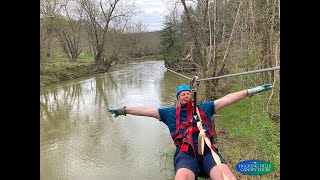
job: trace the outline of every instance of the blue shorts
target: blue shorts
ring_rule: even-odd
[[[212,156],[211,151],[206,145],[204,151],[204,156],[197,154],[197,160],[194,156],[193,152],[189,153],[179,152],[180,148],[176,148],[176,151],[174,155],[174,169],[176,175],[177,170],[181,168],[186,168],[190,170],[194,173],[196,177],[199,177],[210,178],[210,171],[216,164]],[[226,163],[226,161],[219,152],[217,148],[215,148],[215,150],[216,154],[220,157],[221,163],[227,164]]]

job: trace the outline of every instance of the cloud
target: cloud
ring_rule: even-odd
[[[142,12],[134,17],[134,21],[138,22],[142,22],[143,24],[147,26],[149,31],[161,30],[163,25],[163,21],[162,17],[158,16],[160,15],[155,13],[150,13]]]
[[[139,11],[141,11],[132,19],[137,22],[141,22],[147,26],[149,31],[161,30],[163,27],[164,15],[166,14],[167,10],[164,4],[164,1],[162,0],[137,0],[136,3],[136,5]]]

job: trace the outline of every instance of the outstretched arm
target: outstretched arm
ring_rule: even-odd
[[[157,108],[153,108],[139,107],[126,107],[125,110],[126,113],[128,114],[140,116],[144,116],[153,117],[157,119],[160,119],[160,116]]]
[[[272,88],[271,84],[264,84],[264,85],[249,89],[240,91],[233,93],[231,93],[221,98],[214,101],[215,111],[216,112],[221,109],[238,101],[241,100],[249,95],[249,97],[251,97],[256,94],[261,92],[264,91],[268,90]]]
[[[214,101],[215,112],[216,112],[221,109],[238,101],[244,98],[248,95],[248,91],[247,90],[243,90],[238,92],[232,93],[231,93],[221,98]]]
[[[142,116],[153,117],[157,119],[160,119],[160,114],[159,116],[158,109],[156,108],[138,107],[132,107],[125,106],[118,108],[114,108],[112,107],[108,108],[108,111],[112,113],[110,114],[114,114],[114,117],[116,117],[120,115],[124,115],[129,114],[133,115]]]

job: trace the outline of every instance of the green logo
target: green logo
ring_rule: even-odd
[[[244,174],[251,175],[263,175],[272,172],[274,169],[274,165],[269,162],[262,160],[248,160],[240,162],[239,162],[236,167],[236,170]]]

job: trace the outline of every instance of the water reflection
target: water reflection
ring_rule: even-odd
[[[46,86],[40,89],[40,175],[42,180],[49,179],[166,179],[166,173],[161,171],[160,162],[160,153],[173,147],[168,128],[162,123],[152,118],[127,115],[114,118],[105,109],[111,106],[141,106],[156,107],[174,105],[175,101],[175,90],[178,84],[189,83],[186,79],[177,78],[174,74],[166,72],[163,61],[147,61],[149,62],[134,63],[113,68],[112,72]]]

